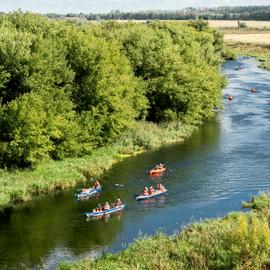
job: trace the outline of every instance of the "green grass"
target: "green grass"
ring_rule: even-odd
[[[142,122],[138,122],[134,128],[124,135],[118,143],[118,145],[124,146],[124,148],[128,150],[133,149],[138,147],[147,150],[155,149],[165,144],[179,142],[183,141],[186,138],[190,136],[192,132],[195,128],[195,126],[189,125],[184,125],[179,122],[175,122],[173,123],[160,125],[152,123]]]
[[[226,44],[228,49],[233,52],[237,55],[242,55],[253,56],[257,58],[260,62],[260,67],[270,70],[270,43],[269,45],[261,44],[252,44],[237,42],[227,42]]]
[[[243,207],[245,208],[249,208],[254,210],[265,211],[269,211],[270,209],[270,195],[265,193],[262,193],[257,196],[253,197],[252,197],[251,201],[247,202],[243,202]]]
[[[142,269],[172,270],[191,269],[197,270],[202,269],[213,269],[217,270],[226,269],[259,269],[270,269],[270,239],[269,212],[265,210],[264,205],[268,210],[270,203],[270,194],[263,194],[249,202],[252,209],[255,201],[261,206],[248,213],[236,212],[222,218],[208,220],[186,226],[181,233],[173,236],[166,236],[160,233],[151,237],[138,239],[124,251],[116,254],[105,254],[101,258],[94,260],[85,260],[72,264],[61,264],[58,269],[84,270],[89,269],[93,270],[125,269],[133,270]],[[264,203],[258,203],[264,200]]]
[[[191,125],[183,125],[179,122],[158,126],[159,125],[144,122],[140,122],[135,125],[134,129],[129,131],[115,143],[109,146],[96,149],[91,155],[80,158],[72,158],[59,161],[49,160],[40,164],[33,170],[15,170],[11,171],[5,170],[0,170],[0,208],[16,204],[30,200],[36,195],[50,193],[54,191],[72,187],[79,183],[84,182],[92,177],[99,177],[114,164],[119,161],[128,156],[136,154],[145,150],[154,149],[163,145],[176,142],[181,142],[185,138],[190,136],[195,127]]]

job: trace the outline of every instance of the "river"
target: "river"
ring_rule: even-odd
[[[269,72],[259,69],[254,58],[243,57],[235,61],[230,61],[224,64],[222,69],[229,82],[228,86],[224,91],[224,109],[215,119],[204,124],[184,143],[171,145],[128,158],[114,166],[101,180],[103,191],[100,196],[83,201],[74,200],[74,190],[65,191],[29,202],[13,212],[9,217],[0,220],[0,269],[21,269],[23,265],[30,268],[36,268],[41,264],[47,269],[53,269],[61,261],[72,261],[87,257],[98,256],[104,251],[116,252],[124,248],[137,237],[154,234],[157,230],[169,234],[176,233],[185,224],[207,218],[223,216],[231,211],[241,210],[241,202],[262,191],[269,191],[270,187],[270,78]],[[111,202],[120,196],[127,208],[120,214],[116,214],[106,219],[87,221],[83,213],[90,210],[99,203]],[[144,186],[156,185],[160,180],[168,190],[168,194],[152,200],[136,202],[133,195],[142,190]],[[161,178],[152,179],[147,176],[147,170],[160,161],[165,161],[168,169]],[[235,69],[240,63],[245,68],[240,70]],[[252,87],[257,88],[257,93],[249,92]],[[234,97],[232,101],[227,100],[228,94]],[[122,187],[114,185],[122,183]]]

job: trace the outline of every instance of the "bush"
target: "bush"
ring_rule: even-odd
[[[239,24],[239,28],[247,28],[248,27],[246,23],[244,22],[240,22]]]

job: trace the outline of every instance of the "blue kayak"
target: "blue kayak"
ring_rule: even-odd
[[[87,212],[84,214],[88,217],[97,217],[110,214],[116,212],[123,210],[123,208],[126,206],[123,204],[117,207],[113,208],[112,208],[108,210],[106,210],[99,212]]]
[[[100,191],[101,193],[102,186],[99,186],[99,187],[91,189],[86,190],[88,191],[83,191],[78,194],[76,194],[76,196],[78,199],[87,197],[95,195],[99,193]]]
[[[135,200],[143,200],[151,198],[154,198],[164,194],[168,191],[167,190],[163,190],[165,191],[154,193],[156,194],[148,195],[139,195],[135,197]]]

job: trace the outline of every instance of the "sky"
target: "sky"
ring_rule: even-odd
[[[211,7],[220,6],[263,5],[270,5],[270,0],[220,0],[149,0],[0,0],[0,11],[7,12],[20,9],[24,11],[31,11],[41,13],[59,13],[63,14],[70,13],[106,13],[112,10],[128,11],[149,10],[179,10],[188,7]]]

